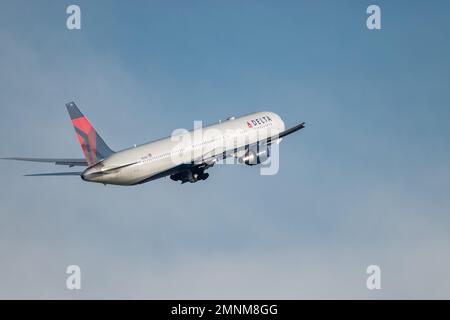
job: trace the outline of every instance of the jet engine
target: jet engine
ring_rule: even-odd
[[[239,163],[245,164],[251,166],[263,163],[264,162],[270,157],[270,146],[264,145],[266,146],[259,146],[259,144],[257,148],[251,148],[247,149],[245,155],[238,159]]]

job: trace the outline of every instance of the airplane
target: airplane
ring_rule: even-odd
[[[168,176],[175,181],[188,182],[193,183],[207,179],[210,175],[204,171],[222,160],[233,157],[241,164],[250,165],[256,165],[262,163],[270,158],[271,147],[272,143],[280,143],[282,138],[304,128],[304,122],[286,130],[282,118],[275,113],[266,111],[253,113],[239,117],[230,117],[225,120],[202,128],[198,128],[175,135],[115,152],[108,146],[74,102],[68,102],[66,106],[85,158],[39,158],[9,157],[0,159],[52,163],[60,165],[87,167],[84,171],[76,172],[63,172],[28,174],[24,176],[80,176],[83,181],[115,185],[130,186],[144,183]]]

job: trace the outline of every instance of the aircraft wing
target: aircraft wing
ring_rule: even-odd
[[[78,166],[88,166],[87,162],[85,159],[79,158],[37,158],[15,157],[9,157],[7,158],[0,158],[0,159],[7,160],[27,161],[34,162],[53,163],[57,165],[68,165],[69,167]]]
[[[273,141],[271,140],[278,140],[278,139],[288,135],[304,128],[305,126],[305,122],[303,122],[299,124],[284,131],[280,132],[278,136],[272,137],[267,139],[267,143],[269,144]]]
[[[253,145],[240,147],[241,148],[227,150],[222,153],[217,155],[213,154],[209,155],[204,155],[194,161],[193,164],[198,166],[203,165],[207,167],[207,168],[213,165],[218,161],[230,157],[236,157],[242,156],[238,152],[245,152],[246,148],[256,145],[256,142]],[[295,126],[285,130],[279,133],[278,135],[270,137],[263,141],[269,145],[281,138],[300,130],[305,127],[305,121]]]

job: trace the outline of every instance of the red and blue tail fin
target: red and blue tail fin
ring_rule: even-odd
[[[89,166],[91,166],[104,159],[114,153],[108,146],[96,131],[89,121],[80,111],[74,102],[68,102],[66,106],[84,154],[86,159]]]

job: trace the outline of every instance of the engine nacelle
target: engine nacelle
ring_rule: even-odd
[[[251,166],[263,163],[264,162],[270,157],[270,148],[269,146],[265,146],[265,148],[257,148],[260,150],[251,149],[247,150],[244,156],[240,158],[239,157],[239,162],[247,165]]]

